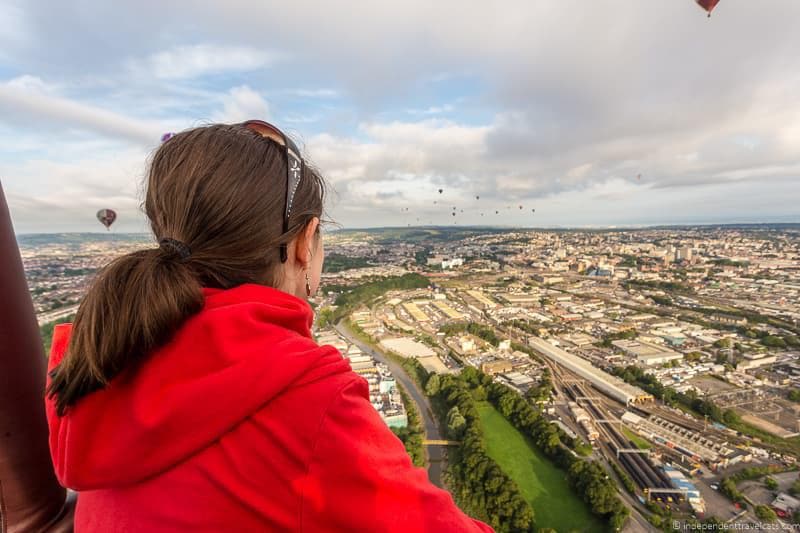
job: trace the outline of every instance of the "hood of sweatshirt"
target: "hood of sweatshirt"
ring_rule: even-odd
[[[136,371],[123,372],[105,387],[82,398],[61,417],[56,415],[54,401],[45,400],[50,434],[50,450],[57,476],[64,486],[78,490],[118,487],[138,482],[165,471],[208,446],[289,388],[307,384],[351,369],[349,363],[334,346],[318,346],[312,338],[313,311],[306,301],[274,288],[252,284],[245,284],[229,290],[203,289],[205,300],[203,309],[184,323],[168,343],[151,353]],[[55,326],[48,371],[60,362],[68,345],[71,324]]]

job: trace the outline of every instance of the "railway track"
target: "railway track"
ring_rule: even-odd
[[[646,495],[648,491],[651,498],[660,499],[659,489],[672,490],[673,488],[665,473],[653,465],[649,458],[639,453],[620,453],[619,450],[633,449],[637,448],[635,444],[624,436],[611,425],[597,423],[600,420],[608,420],[608,415],[600,409],[599,402],[587,400],[583,405],[590,413],[594,417],[600,431],[605,435],[606,439],[603,443],[611,455],[616,455],[619,462],[633,480]],[[589,396],[581,385],[573,383],[564,385],[564,389],[575,402],[579,398],[588,398]]]

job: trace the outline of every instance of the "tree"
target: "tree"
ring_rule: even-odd
[[[779,485],[777,481],[773,478],[771,477],[766,477],[764,480],[764,485],[769,489],[774,491],[778,489]]]
[[[479,385],[472,390],[473,397],[477,401],[485,401],[487,398],[487,393],[485,389],[482,385]]]
[[[720,349],[728,349],[732,347],[733,343],[732,339],[730,337],[726,338],[720,339],[715,342],[714,342],[713,346]]]
[[[447,427],[451,436],[454,438],[459,438],[461,437],[466,424],[466,420],[459,410],[458,406],[453,406],[447,414]]]
[[[756,516],[760,519],[769,522],[774,522],[777,518],[776,513],[769,507],[765,505],[757,505],[755,509]]]
[[[439,393],[440,389],[440,379],[438,374],[433,374],[428,380],[425,386],[425,392],[427,396],[431,397],[435,396]]]
[[[722,418],[725,423],[730,425],[731,424],[739,423],[741,420],[738,414],[732,409],[728,409],[723,412]]]
[[[786,343],[782,338],[778,336],[769,335],[761,338],[761,344],[768,347],[775,348],[786,348]]]
[[[684,359],[687,361],[691,362],[695,362],[701,360],[704,356],[705,355],[701,352],[697,351],[693,351],[684,355]]]
[[[800,478],[799,478],[794,481],[792,485],[789,489],[789,493],[794,496],[796,496],[800,495]]]

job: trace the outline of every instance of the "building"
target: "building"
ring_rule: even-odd
[[[709,317],[712,321],[728,325],[747,325],[747,319],[743,317],[738,317],[729,315],[717,314],[713,314]]]
[[[511,362],[504,360],[495,360],[497,361],[486,362],[481,364],[481,370],[488,375],[492,375],[500,373],[508,372],[512,371],[513,367]]]
[[[552,284],[564,282],[564,278],[560,276],[536,275],[533,276],[533,279],[543,284]]]
[[[771,506],[777,515],[782,518],[791,518],[796,511],[800,510],[800,500],[785,493],[779,493],[778,495],[772,503]]]
[[[379,344],[383,347],[399,354],[404,357],[429,357],[437,355],[430,347],[411,338],[407,337],[400,337],[398,338],[387,338],[380,340]]]
[[[675,360],[682,360],[684,355],[649,342],[634,340],[618,340],[611,343],[625,353],[635,358],[637,364],[644,366],[660,365]]]
[[[588,361],[567,352],[537,337],[530,337],[528,343],[535,350],[545,356],[591,382],[595,388],[625,404],[641,403],[654,399],[651,395],[639,388],[628,384],[622,380],[595,367]]]
[[[737,370],[748,370],[775,363],[777,359],[777,355],[768,355],[764,353],[747,353],[743,354],[744,359],[737,364]]]
[[[681,247],[676,252],[676,260],[681,261],[679,260],[692,261],[692,247]]]
[[[453,268],[454,267],[463,265],[463,259],[461,258],[452,258],[454,259],[447,260],[443,260],[441,263],[442,268],[445,269]]]

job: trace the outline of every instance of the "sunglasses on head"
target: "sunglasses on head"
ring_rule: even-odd
[[[287,171],[285,205],[283,223],[283,234],[287,233],[289,229],[289,218],[295,193],[299,184],[304,168],[304,162],[295,143],[279,129],[272,124],[259,120],[249,120],[240,124],[246,128],[274,141],[285,147],[287,160]],[[280,245],[280,254],[281,262],[286,262],[288,258],[287,244]]]

